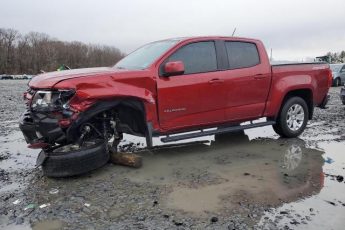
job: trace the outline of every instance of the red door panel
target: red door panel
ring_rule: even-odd
[[[203,73],[159,78],[157,82],[158,86],[158,106],[160,126],[164,129],[180,129],[182,128],[208,124],[217,122],[221,122],[225,120],[224,108],[225,90],[221,72],[210,72],[208,73]]]
[[[264,109],[270,85],[271,75],[270,71],[264,71],[260,70],[260,66],[255,67],[241,69],[231,70],[226,71],[225,83],[226,91],[226,110],[225,108],[226,119],[230,121],[240,119],[257,118],[262,116]]]

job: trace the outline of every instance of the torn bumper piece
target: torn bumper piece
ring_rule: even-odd
[[[66,136],[64,131],[60,127],[57,119],[46,114],[42,113],[33,113],[27,109],[22,115],[20,119],[19,126],[24,136],[27,143],[29,144],[28,147],[33,148],[46,148],[57,143],[61,143],[66,140]]]

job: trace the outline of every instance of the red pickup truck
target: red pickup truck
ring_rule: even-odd
[[[260,40],[232,37],[193,37],[169,39],[150,43],[141,47],[121,60],[114,67],[78,69],[41,74],[30,81],[28,91],[24,94],[28,107],[21,119],[20,127],[30,148],[43,148],[38,158],[38,164],[42,166],[47,176],[64,176],[82,173],[103,165],[109,158],[109,148],[116,148],[124,133],[146,137],[148,147],[152,147],[152,137],[163,136],[160,141],[167,142],[269,125],[282,137],[296,137],[305,129],[308,120],[312,118],[314,107],[325,107],[328,99],[328,90],[332,83],[332,74],[327,63],[288,64],[271,66],[263,44]],[[256,120],[263,117],[266,121],[240,125],[243,122]]]

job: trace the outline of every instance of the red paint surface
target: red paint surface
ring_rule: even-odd
[[[255,119],[262,117],[275,117],[278,113],[285,96],[292,90],[305,89],[310,90],[313,96],[313,104],[319,105],[328,92],[330,67],[326,64],[322,65],[318,64],[270,66],[264,45],[258,40],[242,38],[222,37],[199,37],[183,39],[159,58],[147,69],[131,71],[112,68],[94,68],[55,72],[39,75],[30,81],[29,86],[38,89],[73,89],[77,92],[71,102],[71,108],[77,111],[87,110],[92,104],[99,100],[114,100],[124,98],[133,98],[141,100],[144,104],[146,111],[146,120],[153,123],[153,128],[161,133],[170,133],[183,130],[188,130],[200,127],[210,127],[225,123],[238,122]],[[223,70],[214,72],[167,77],[159,77],[159,68],[166,58],[180,47],[193,42],[210,40],[245,41],[255,43],[258,48],[260,56],[260,64],[254,67],[231,70]]]

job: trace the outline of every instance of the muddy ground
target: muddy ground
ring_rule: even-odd
[[[35,168],[35,160],[39,151],[26,148],[26,144],[18,128],[18,117],[24,109],[22,94],[26,87],[27,81],[0,81],[0,229],[345,229],[345,180],[345,107],[341,103],[338,96],[340,88],[331,88],[331,99],[328,110],[316,109],[314,118],[299,139],[280,139],[273,131],[271,127],[258,128],[235,134],[208,137],[168,146],[162,146],[158,139],[154,140],[156,145],[161,145],[150,151],[144,150],[144,140],[128,136],[126,141],[121,143],[123,149],[135,149],[143,158],[143,168],[135,169],[109,164],[100,169],[79,177],[60,179],[52,179],[42,176],[41,168]]]

